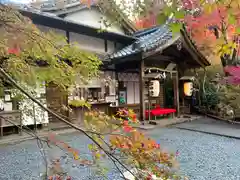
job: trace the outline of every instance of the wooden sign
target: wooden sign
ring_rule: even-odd
[[[0,127],[8,127],[18,125],[20,126],[21,124],[21,112],[19,111],[4,111],[0,112],[0,117],[3,117],[1,118],[0,118],[1,124],[0,122]],[[11,123],[12,122],[14,123]]]

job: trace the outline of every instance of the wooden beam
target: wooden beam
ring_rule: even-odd
[[[173,73],[177,73],[177,71],[175,70],[171,70],[155,67],[157,68],[154,67],[150,68],[152,67],[147,67],[147,69],[146,67],[144,71],[151,70],[156,70],[157,72],[157,70],[161,72],[166,72]]]
[[[108,52],[108,44],[106,38],[104,41],[104,48],[105,52]]]
[[[144,61],[143,58],[140,62],[140,66],[139,81],[139,90],[140,94],[139,92],[140,96],[140,121],[144,121],[145,119],[145,106],[144,91],[144,68],[145,70],[144,65]]]
[[[172,57],[159,54],[158,54],[151,56],[146,59],[150,60],[165,61],[173,61],[174,63],[174,58]]]
[[[145,74],[144,78],[146,79],[151,78],[160,78],[159,75],[160,74],[162,73],[151,73],[149,74]]]
[[[174,95],[174,105],[177,112],[176,111],[176,116],[179,117],[180,113],[179,115],[180,111],[179,96],[179,80],[178,73],[179,72],[175,73],[174,82],[173,80]]]
[[[118,70],[120,72],[125,72],[129,70],[139,70],[140,65],[139,67],[140,61],[138,60],[134,60],[136,61],[127,61],[119,64],[115,64],[116,70]],[[139,55],[135,57],[136,59],[140,57]]]

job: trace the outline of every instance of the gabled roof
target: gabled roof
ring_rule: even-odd
[[[49,0],[45,2],[41,2],[37,3],[38,8],[40,8],[41,11],[46,12],[50,12],[55,14],[58,16],[62,17],[67,14],[72,13],[88,8],[88,6],[83,3],[82,4],[80,0],[74,0],[62,1],[61,0],[61,4],[57,4],[56,2],[60,2],[60,1],[54,0]],[[124,15],[114,2],[108,1],[103,1],[103,3],[96,3],[93,1],[91,1],[91,7],[95,7],[98,8],[101,12],[101,10],[106,9],[102,6],[106,5],[107,2],[114,11],[115,12],[117,12],[117,16],[121,18],[122,22],[121,23],[128,31],[133,33],[137,31],[137,29],[133,23]],[[108,14],[112,15],[110,11],[111,10],[108,10]],[[36,3],[32,3],[33,5],[33,7]]]
[[[180,40],[185,42],[190,51],[196,55],[195,58],[196,61],[203,66],[209,66],[210,64],[208,60],[199,52],[197,48],[191,40],[187,33],[185,29],[181,30],[181,32],[177,34],[177,33],[173,35],[173,34],[169,28],[169,23],[173,21],[170,18],[165,24],[148,29],[140,31],[135,33],[134,37],[138,38],[135,42],[112,54],[107,58],[109,58],[116,62],[119,61],[116,59],[121,59],[131,55],[133,55],[141,53],[143,58],[147,57],[148,52],[153,52],[151,51],[157,50],[158,52],[163,50]]]
[[[129,55],[136,54],[142,52],[147,52],[152,50],[160,46],[164,46],[168,41],[172,39],[172,34],[169,30],[166,24],[157,28],[154,28],[150,30],[148,30],[144,33],[143,31],[141,34],[142,35],[137,35],[138,40],[136,40],[133,44],[129,45],[126,47],[117,52],[110,55],[110,59],[118,58],[122,58]]]
[[[29,17],[33,22],[35,24],[41,25],[66,31],[86,35],[103,39],[107,40],[124,44],[128,44],[133,42],[137,39],[131,36],[123,35],[117,33],[104,31],[105,32],[99,32],[99,28],[94,28],[83,24],[77,23],[54,16],[54,14],[48,13],[43,13],[38,11],[34,11],[27,9],[19,9],[22,15]]]

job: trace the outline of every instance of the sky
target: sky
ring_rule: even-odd
[[[1,1],[5,3],[9,3],[10,1],[10,3],[23,4],[29,4],[33,2],[44,2],[49,0],[0,0],[1,3]],[[128,7],[131,8],[131,5],[133,1],[134,0],[125,0]],[[134,18],[132,17],[130,12],[132,12],[128,10],[130,9],[125,9],[126,11],[126,15],[127,13],[130,17],[130,19]],[[122,0],[115,0],[118,5],[122,5],[120,4],[124,1]],[[58,0],[60,1],[62,0]],[[125,6],[124,8],[126,8]]]
[[[20,4],[28,4],[32,2],[35,2],[37,0],[5,0],[3,1],[7,1]],[[44,2],[45,1],[47,0],[40,0]]]
[[[23,4],[27,4],[33,1],[31,0],[7,0],[10,2]]]

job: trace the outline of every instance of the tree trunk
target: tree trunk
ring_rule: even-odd
[[[67,116],[68,116],[67,112],[64,107],[65,106],[67,106],[67,93],[63,89],[52,83],[50,83],[46,88],[46,95],[47,103],[47,107],[53,111],[60,114],[60,115]],[[58,119],[50,115],[49,116],[50,121],[58,121]]]

